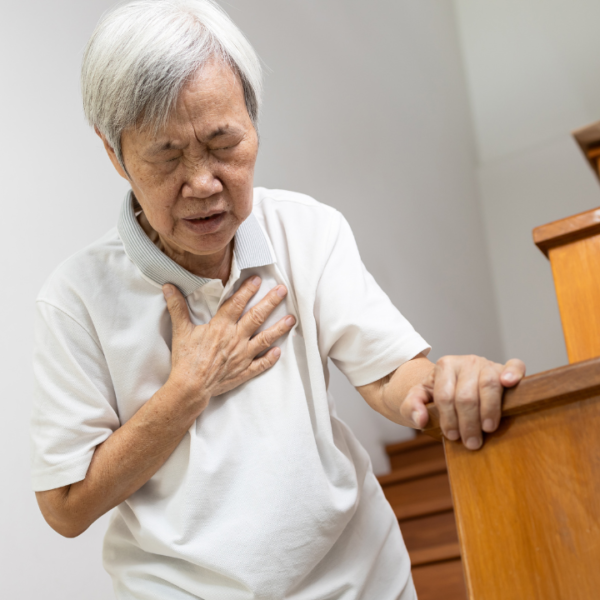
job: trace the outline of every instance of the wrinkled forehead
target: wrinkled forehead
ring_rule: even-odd
[[[167,149],[179,147],[191,134],[206,143],[216,138],[229,135],[241,135],[250,128],[254,127],[246,105],[242,80],[234,68],[223,60],[216,58],[208,62],[192,76],[182,89],[167,118],[158,122],[148,122],[142,118],[138,124],[129,131],[146,144],[152,145],[152,149]]]

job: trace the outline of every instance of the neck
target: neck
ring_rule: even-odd
[[[197,276],[210,279],[220,279],[224,286],[228,280],[230,275],[233,252],[233,240],[222,250],[217,253],[208,255],[196,255],[182,250],[172,246],[159,235],[152,227],[145,216],[143,212],[138,216],[138,220],[143,229],[150,239],[162,252],[182,267]]]

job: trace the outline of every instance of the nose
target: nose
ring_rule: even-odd
[[[223,185],[219,178],[214,175],[208,165],[203,161],[198,161],[189,167],[187,174],[186,179],[182,188],[182,196],[186,198],[207,198],[219,193],[223,190]]]

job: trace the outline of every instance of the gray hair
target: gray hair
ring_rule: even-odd
[[[248,113],[255,127],[257,126],[262,90],[262,69],[255,51],[239,29],[213,0],[134,0],[115,9],[103,17],[91,37],[84,54],[81,79],[84,112],[89,123],[103,134],[114,150],[120,163],[124,167],[120,135],[127,127],[153,125],[158,129],[165,124],[185,84],[212,58],[218,58],[228,63],[241,79]]]

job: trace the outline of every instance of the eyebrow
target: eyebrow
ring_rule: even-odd
[[[240,131],[237,127],[227,126],[221,126],[214,130],[206,136],[205,141],[211,141],[217,137],[228,134],[233,133],[239,133]],[[153,153],[158,153],[174,149],[181,149],[176,146],[170,141],[167,141],[163,143],[158,143],[152,146],[150,150]]]

